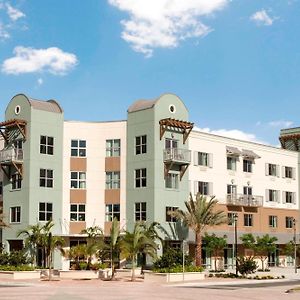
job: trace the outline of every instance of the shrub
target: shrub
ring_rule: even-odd
[[[257,266],[256,262],[255,262],[253,257],[241,257],[237,258],[237,269],[238,271],[242,276],[254,273],[256,271],[257,267]]]
[[[105,263],[95,263],[90,265],[90,270],[96,270],[108,268],[108,265]]]
[[[25,265],[14,266],[8,265],[0,265],[0,270],[3,271],[33,271],[35,268],[33,266]]]
[[[0,265],[4,266],[7,265],[13,266],[26,265],[30,263],[25,252],[23,251],[11,251],[10,253],[4,252],[0,253]]]
[[[154,263],[153,268],[156,269],[170,268],[169,269],[179,266],[182,266],[182,258],[183,254],[182,251],[179,251],[172,248],[166,248],[162,256],[155,262]],[[190,257],[186,255],[185,258],[185,265],[187,266],[191,265],[192,261]]]
[[[85,262],[80,262],[79,265],[80,270],[86,270],[87,269],[87,265],[89,265]]]

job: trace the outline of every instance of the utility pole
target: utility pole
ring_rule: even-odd
[[[296,232],[296,220],[297,219],[293,218],[293,222],[294,236],[294,261],[295,273],[297,273],[297,247]]]
[[[234,250],[235,254],[234,252],[235,262],[235,274],[238,275],[237,261],[238,253],[237,236],[237,224],[238,216],[236,212],[234,215],[234,233],[235,245]]]

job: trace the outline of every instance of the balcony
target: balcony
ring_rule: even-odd
[[[263,203],[263,196],[248,195],[238,194],[227,194],[226,197],[226,201],[227,205],[239,206],[254,207],[261,207]]]
[[[191,151],[186,149],[171,148],[169,149],[165,149],[163,154],[163,158],[165,163],[169,163],[186,164],[190,164],[191,160]]]
[[[23,160],[23,150],[21,149],[8,148],[0,151],[0,163],[3,164],[15,162],[22,162]]]

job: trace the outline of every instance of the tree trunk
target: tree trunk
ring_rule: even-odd
[[[134,281],[135,281],[135,257],[133,257],[132,262],[132,275],[131,280]]]
[[[197,232],[195,233],[196,237],[196,266],[202,266],[202,239],[201,232]]]

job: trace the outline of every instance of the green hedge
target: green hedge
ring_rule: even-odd
[[[181,265],[176,266],[171,268],[154,268],[153,271],[159,273],[179,273],[183,272],[183,269]],[[203,272],[204,270],[204,268],[202,267],[198,267],[191,265],[187,266],[186,266],[184,270],[186,272]]]
[[[8,265],[0,265],[0,271],[34,271],[35,269],[34,267],[27,265],[12,266]]]

